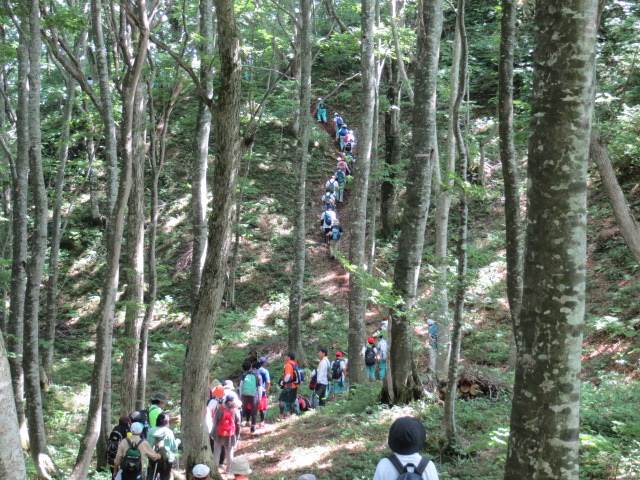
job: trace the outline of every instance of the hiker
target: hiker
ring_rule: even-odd
[[[240,409],[242,407],[242,403],[235,389],[233,381],[228,379],[229,380],[225,380],[224,385],[225,398],[231,396],[237,409]]]
[[[335,259],[339,250],[338,245],[343,233],[343,229],[337,217],[336,220],[332,223],[330,232],[328,233],[329,253],[331,258]]]
[[[348,130],[345,140],[345,146],[344,151],[349,153],[353,153],[355,149],[356,141],[355,136],[353,130]]]
[[[301,414],[310,410],[314,408],[313,405],[312,401],[307,397],[302,395],[297,395],[296,400],[296,407],[299,413],[300,414]]]
[[[111,471],[112,477],[116,475],[116,471],[115,461],[120,442],[125,438],[130,431],[131,421],[130,417],[125,415],[120,417],[119,422],[113,429],[110,434],[107,441],[107,447],[106,451],[107,463]]]
[[[385,378],[387,361],[388,347],[386,339],[384,337],[384,332],[380,332],[378,336],[379,340],[377,345],[378,355],[379,379],[384,381]]]
[[[259,374],[255,366],[248,361],[243,364],[243,373],[239,388],[242,402],[242,418],[247,421],[247,426],[250,426],[251,433],[255,432],[258,407],[258,403],[260,399],[262,382]]]
[[[438,344],[438,337],[439,329],[437,324],[433,320],[429,319],[427,321],[430,346],[435,350],[437,350]]]
[[[421,421],[412,417],[402,417],[395,420],[390,428],[388,436],[388,445],[392,453],[387,457],[380,460],[376,468],[373,480],[396,480],[400,478],[410,479],[435,480],[439,479],[436,467],[427,457],[422,457],[419,452],[424,449],[426,442],[426,430]]]
[[[226,396],[222,405],[218,407],[214,419],[213,431],[214,433],[214,442],[213,459],[219,459],[224,447],[225,462],[229,467],[234,457],[235,449],[239,440],[240,432],[241,417],[233,397],[229,395]]]
[[[227,473],[230,475],[234,475],[234,480],[249,480],[248,474],[249,476],[252,472],[248,460],[245,456],[239,456],[232,461]]]
[[[336,140],[338,140],[338,132],[340,128],[344,125],[344,121],[342,117],[340,116],[338,112],[334,112],[334,122],[336,129]]]
[[[325,184],[325,191],[330,191],[335,194],[338,188],[338,183],[336,178],[334,174]]]
[[[192,475],[194,479],[202,480],[205,479],[210,479],[210,468],[206,465],[202,464],[198,464],[193,467],[192,471]]]
[[[323,234],[323,239],[324,243],[328,243],[329,239],[329,235],[331,234],[332,226],[337,221],[337,217],[335,211],[331,209],[327,209],[321,216],[320,222]]]
[[[373,337],[369,337],[367,341],[367,346],[363,350],[365,365],[367,376],[369,381],[376,381],[376,376],[377,350],[375,346],[375,340]]]
[[[326,403],[326,399],[328,392],[331,363],[327,357],[327,349],[321,346],[318,351],[319,362],[316,371],[316,381],[315,394],[318,396],[319,406],[324,406]]]
[[[143,423],[135,422],[131,425],[131,435],[124,438],[119,444],[114,464],[119,475],[121,480],[142,480],[143,465],[145,458],[156,461],[160,459],[161,455],[153,450],[149,443],[141,437],[144,427]]]
[[[337,185],[336,199],[338,203],[342,203],[344,199],[344,192],[346,185],[346,175],[344,171],[338,169],[334,175],[336,179]]]
[[[295,352],[289,352],[286,357],[284,365],[283,378],[279,381],[282,389],[279,399],[280,414],[283,419],[291,415],[291,413],[299,411],[297,405],[297,393],[298,387],[302,380],[300,376],[298,364],[295,360]]]
[[[334,192],[329,188],[327,188],[324,195],[323,195],[321,199],[323,203],[323,210],[334,209],[335,209],[336,201],[336,196]]]
[[[345,146],[346,146],[349,133],[349,131],[346,124],[342,124],[342,126],[338,129],[337,134],[337,139],[339,143],[339,147],[341,152],[345,152]]]
[[[175,438],[173,431],[169,428],[170,420],[169,414],[165,413],[161,413],[157,418],[156,422],[157,426],[149,430],[149,438],[152,439],[154,451],[160,453],[161,457],[158,461],[150,460],[147,475],[147,480],[171,480],[172,476],[172,470],[181,441]]]
[[[225,395],[225,388],[221,385],[217,385],[211,390],[210,399],[207,405],[205,420],[206,429],[209,434],[211,449],[213,452],[215,445],[215,434],[213,427],[216,412],[220,405],[223,403]]]
[[[265,416],[268,409],[268,394],[271,384],[270,373],[266,367],[267,363],[267,357],[261,357],[258,362],[258,372],[261,378],[262,384],[262,389],[261,394],[258,405],[258,411],[260,418],[260,427],[264,429],[265,423]]]
[[[335,354],[335,359],[332,363],[331,367],[332,387],[331,397],[334,399],[336,395],[346,392],[346,376],[347,362],[344,357],[344,353],[338,350]]]
[[[339,155],[337,158],[337,162],[336,169],[339,170],[343,171],[346,175],[350,175],[350,170],[348,165],[343,156]]]
[[[148,409],[148,423],[150,428],[156,427],[156,422],[157,418],[163,411],[166,406],[167,402],[167,398],[164,394],[160,393],[155,393],[152,397],[150,401],[150,406]]]
[[[327,124],[328,119],[327,118],[327,110],[326,106],[322,97],[319,97],[317,101],[316,112],[316,117],[317,121],[323,123],[323,124]]]

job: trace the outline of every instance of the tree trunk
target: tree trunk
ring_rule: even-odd
[[[198,299],[193,312],[183,374],[182,405],[182,428],[184,447],[185,468],[190,472],[194,464],[204,461],[215,471],[204,424],[209,372],[210,350],[221,305],[227,268],[227,259],[230,247],[234,214],[234,198],[240,155],[240,133],[239,129],[241,84],[240,40],[236,25],[232,0],[215,0],[217,18],[220,61],[220,84],[216,112],[218,121],[213,124],[218,153],[214,176],[214,200],[209,222],[209,242]]]
[[[18,78],[17,87],[18,93],[16,126],[17,146],[15,165],[15,174],[12,189],[13,210],[12,215],[13,242],[12,249],[12,265],[10,295],[10,306],[7,342],[15,402],[23,445],[26,445],[27,434],[25,421],[24,396],[23,346],[24,328],[24,312],[27,277],[26,273],[27,251],[27,204],[29,165],[28,80],[29,61],[27,48],[28,44],[27,39],[21,39],[18,44],[17,52],[18,64]]]
[[[397,64],[395,60],[389,60],[387,71],[387,99],[389,103],[389,108],[385,115],[385,160],[386,174],[381,186],[381,232],[383,237],[387,239],[391,238],[395,232],[397,223],[396,212],[396,185],[397,169],[401,161],[400,103],[401,90]]]
[[[305,265],[306,255],[306,188],[307,166],[309,158],[310,117],[311,93],[312,43],[312,0],[300,0],[300,16],[299,21],[301,25],[300,39],[301,59],[301,72],[299,97],[300,139],[296,181],[297,189],[295,202],[294,261],[291,289],[289,301],[288,348],[302,356],[301,319],[303,299]]]
[[[373,271],[375,259],[378,207],[378,195],[380,188],[378,177],[379,169],[378,164],[379,120],[378,109],[379,105],[378,98],[378,82],[376,82],[376,89],[373,122],[373,134],[371,160],[370,183],[371,187],[368,192],[366,228],[366,246],[365,248],[367,273],[371,275]]]
[[[590,156],[597,165],[600,175],[603,187],[609,199],[617,223],[624,239],[631,252],[637,261],[640,262],[640,227],[634,218],[617,179],[608,153],[606,144],[601,140],[599,133],[596,129],[593,129],[590,142]]]
[[[88,469],[99,435],[102,416],[102,407],[107,367],[111,362],[112,321],[115,313],[115,304],[118,286],[119,272],[119,260],[121,252],[125,213],[131,189],[132,163],[132,135],[134,97],[146,58],[149,40],[149,24],[145,0],[138,0],[137,8],[139,32],[133,64],[126,73],[123,82],[123,110],[121,132],[123,166],[119,183],[117,199],[111,215],[107,230],[107,262],[101,295],[97,328],[96,350],[92,377],[89,409],[87,422],[74,468],[70,476],[70,480],[82,480],[86,478]],[[99,12],[93,17],[99,19]]]
[[[62,128],[58,150],[58,165],[54,190],[54,202],[51,231],[51,241],[46,302],[46,349],[43,358],[43,366],[46,374],[49,378],[53,367],[55,338],[58,308],[58,300],[59,254],[62,231],[61,226],[62,209],[66,162],[68,158],[70,135],[70,126],[73,113],[73,106],[75,99],[75,82],[67,77],[66,84],[67,97],[64,104]]]
[[[198,115],[196,133],[196,155],[194,162],[192,185],[193,231],[192,278],[192,299],[197,300],[201,281],[202,270],[207,249],[207,225],[206,221],[207,209],[207,179],[209,144],[212,116],[210,108],[201,100],[198,107]],[[214,52],[213,7],[212,0],[201,0],[199,5],[200,17],[200,42],[198,42],[198,51],[201,63],[200,72],[200,85],[206,92],[208,98],[213,98],[213,58]]]
[[[30,5],[29,24],[29,101],[28,115],[29,129],[29,147],[30,181],[35,209],[33,231],[31,238],[31,255],[27,267],[27,283],[24,319],[24,342],[23,365],[25,380],[25,389],[27,404],[26,413],[29,436],[29,449],[39,478],[48,478],[57,471],[49,455],[44,424],[40,373],[39,336],[40,289],[43,275],[47,244],[47,230],[48,212],[47,197],[42,164],[40,118],[40,93],[41,87],[40,68],[41,41],[39,0],[32,0]]]
[[[368,193],[373,134],[373,120],[375,104],[375,78],[376,74],[374,33],[375,29],[375,0],[361,0],[362,39],[361,54],[362,97],[361,136],[358,148],[359,155],[354,193],[350,207],[350,218],[352,222],[350,229],[350,262],[356,270],[350,274],[348,347],[349,361],[349,376],[352,384],[361,383],[364,379],[364,358],[362,354],[366,337],[365,321],[366,305],[366,291],[360,277],[366,270],[366,260],[365,243]]]
[[[519,317],[522,299],[523,266],[520,209],[519,179],[517,161],[514,143],[513,120],[513,75],[517,9],[513,0],[502,0],[501,40],[500,49],[499,78],[500,78],[498,111],[499,119],[500,156],[502,165],[505,199],[507,278],[507,292],[516,348],[519,344],[518,336],[520,331],[519,324]]]
[[[520,318],[521,340],[517,357],[508,453],[505,470],[505,479],[537,478],[571,480],[579,479],[579,429],[581,350],[585,314],[587,172],[593,98],[592,94],[595,54],[597,0],[571,0],[564,3],[561,11],[554,2],[537,2],[535,15],[536,33],[531,132],[528,155],[528,216],[525,247],[523,300]]]
[[[434,294],[437,304],[435,319],[439,330],[436,347],[436,379],[440,385],[447,381],[450,344],[450,323],[448,285],[449,281],[448,232],[449,217],[452,200],[452,190],[454,186],[453,174],[456,168],[456,140],[454,130],[456,119],[454,115],[454,108],[459,89],[460,44],[461,40],[458,22],[456,22],[453,45],[451,70],[447,141],[447,163],[443,172],[444,180],[438,199],[436,214],[436,233],[434,254],[436,267],[438,272],[438,278],[434,286]]]
[[[125,414],[134,410],[137,393],[138,371],[138,355],[141,329],[143,321],[144,289],[144,225],[145,221],[144,196],[145,181],[144,176],[145,152],[145,93],[144,82],[139,81],[137,87],[133,105],[134,111],[132,129],[132,185],[127,214],[127,238],[126,243],[127,267],[125,274],[127,289],[125,293],[126,305],[124,333],[122,341],[123,347],[123,362],[121,394],[120,402],[121,406],[121,413]]]
[[[460,107],[466,91],[468,51],[465,21],[465,0],[458,0],[457,15],[458,29],[460,33],[460,42],[459,87],[453,109],[454,129],[454,134],[456,141],[456,149],[458,153],[459,178],[462,183],[459,196],[459,220],[457,250],[458,261],[454,318],[451,330],[451,340],[443,421],[446,448],[451,451],[455,451],[458,442],[455,415],[455,403],[457,395],[458,366],[462,339],[462,325],[464,313],[464,301],[466,289],[468,215],[468,203],[467,192],[468,180],[467,176],[468,154],[460,124]]]
[[[0,335],[0,478],[7,479],[26,480],[26,472],[24,459],[20,443],[20,435],[18,422],[13,393],[10,369],[2,335]]]
[[[406,199],[398,245],[398,254],[394,271],[394,287],[405,301],[401,313],[392,316],[392,334],[393,340],[390,351],[393,368],[392,375],[395,399],[398,404],[419,398],[422,394],[421,386],[416,383],[412,371],[414,334],[410,322],[416,297],[424,243],[425,230],[431,198],[432,174],[437,146],[436,127],[436,93],[440,43],[443,18],[441,0],[424,0],[419,5],[418,35],[415,80],[415,100],[412,117],[413,139],[413,155],[408,169]]]

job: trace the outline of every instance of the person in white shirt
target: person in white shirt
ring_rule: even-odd
[[[439,480],[438,472],[433,462],[426,457],[421,456],[419,452],[424,449],[426,442],[426,431],[424,425],[416,417],[402,417],[395,420],[390,428],[388,438],[388,445],[392,452],[390,456],[380,460],[376,468],[373,480],[395,480],[404,472],[416,472],[424,480]]]
[[[327,348],[321,347],[318,352],[319,360],[320,358],[316,371],[316,385],[315,392],[318,398],[320,407],[326,405],[326,399],[328,391],[329,379],[331,367],[331,363],[327,357]]]
[[[386,372],[387,358],[388,347],[387,342],[384,337],[384,333],[380,331],[378,345],[377,343],[378,358],[379,378],[384,381]]]

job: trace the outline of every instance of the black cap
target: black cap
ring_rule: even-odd
[[[426,441],[426,430],[421,421],[413,417],[401,417],[394,421],[390,428],[388,438],[388,445],[393,452],[403,455],[409,455],[418,452],[424,448]]]

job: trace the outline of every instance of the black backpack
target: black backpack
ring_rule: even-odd
[[[331,368],[332,374],[332,379],[335,380],[341,380],[342,378],[343,370],[342,365],[340,360],[335,360],[332,364]]]
[[[365,365],[367,366],[371,366],[375,365],[376,361],[376,355],[375,350],[371,347],[367,347],[365,351]]]
[[[142,470],[142,455],[139,449],[139,447],[144,440],[141,439],[138,443],[134,445],[131,440],[132,439],[127,438],[126,440],[129,446],[127,450],[123,460],[121,466],[123,473],[128,474],[134,473],[139,474]]]
[[[107,443],[106,456],[108,465],[114,465],[120,441],[123,439],[122,433],[116,428],[113,429],[108,438]]]
[[[422,480],[422,475],[426,469],[430,461],[428,457],[422,457],[417,467],[409,462],[406,466],[403,466],[395,454],[392,454],[386,458],[389,460],[400,475],[397,478],[397,480]]]

